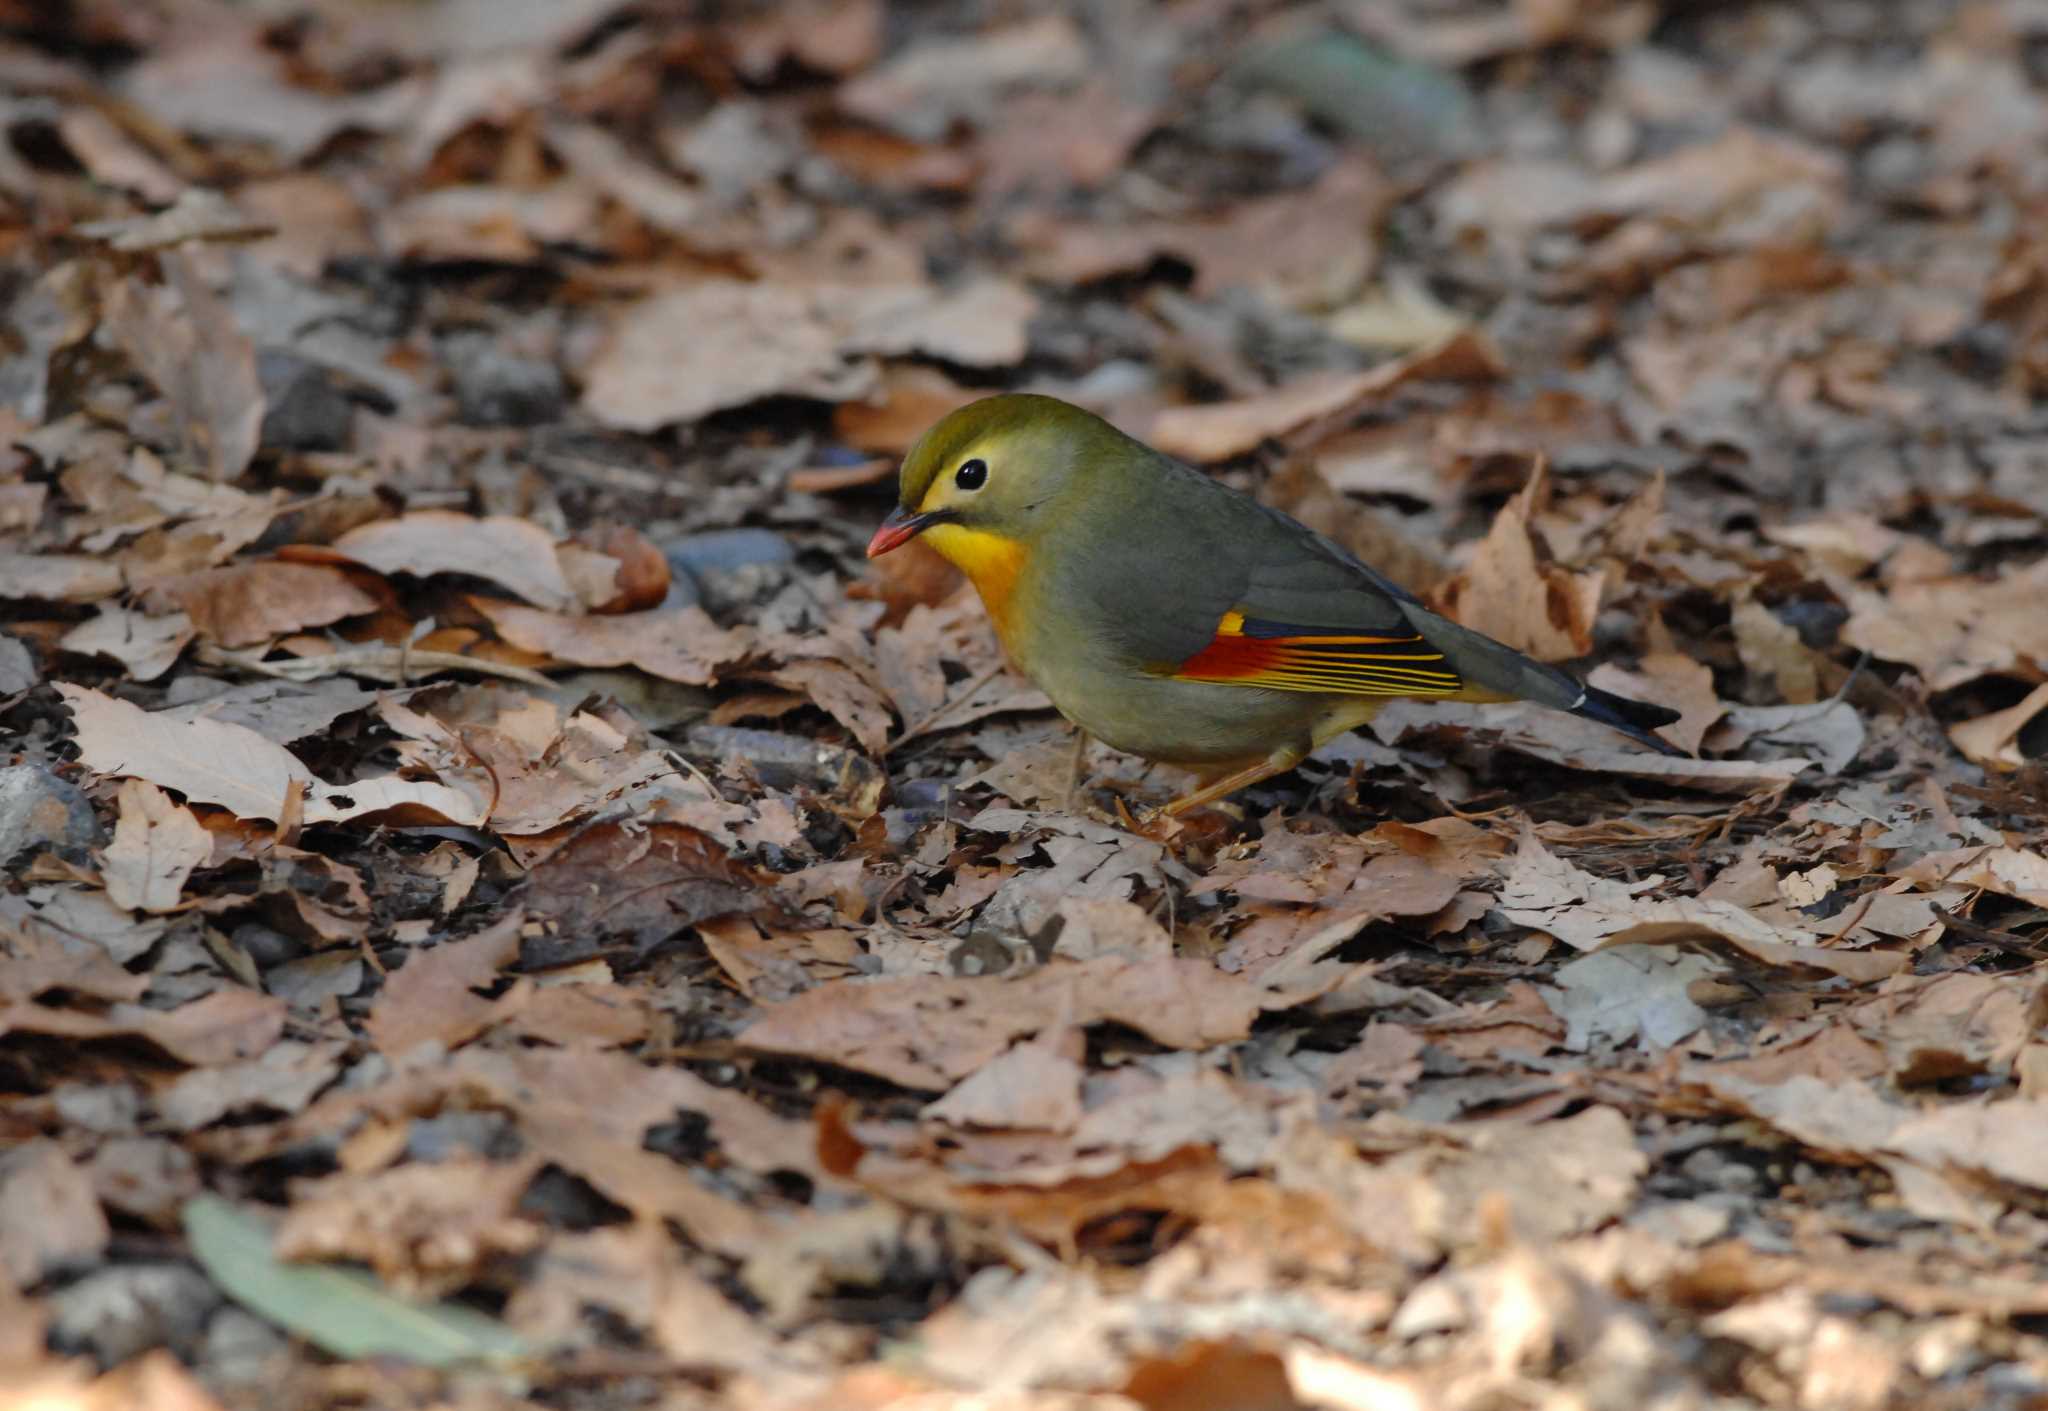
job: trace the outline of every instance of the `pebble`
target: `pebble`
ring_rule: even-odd
[[[551,360],[508,353],[488,334],[473,332],[449,337],[442,342],[443,357],[449,369],[461,421],[471,425],[531,426],[560,421],[567,403],[567,389],[560,370]]]
[[[35,685],[40,679],[33,653],[24,642],[0,632],[0,696],[14,695]]]
[[[322,451],[343,449],[348,445],[354,420],[353,404],[322,365],[283,349],[264,349],[257,358],[257,372],[266,399],[259,443],[266,448],[294,451]]]
[[[42,765],[0,766],[0,866],[8,865],[27,851],[54,848],[61,854],[82,856],[84,850],[102,841],[101,831],[89,802],[79,788]]]
[[[687,581],[704,607],[715,614],[732,611],[763,599],[788,580],[795,558],[795,550],[781,534],[762,528],[737,528],[693,534],[664,546],[663,551],[672,569],[671,600],[680,593],[679,584]]]
[[[156,1346],[189,1353],[221,1295],[201,1272],[183,1264],[149,1264],[112,1267],[93,1272],[52,1295],[52,1341],[60,1348],[88,1350],[102,1366],[112,1366]]]

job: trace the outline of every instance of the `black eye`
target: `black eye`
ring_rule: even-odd
[[[983,487],[988,477],[988,467],[985,461],[979,458],[974,458],[963,463],[955,473],[955,486],[964,491],[976,491]]]

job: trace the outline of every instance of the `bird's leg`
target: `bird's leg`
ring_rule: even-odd
[[[1088,750],[1089,736],[1079,726],[1073,726],[1074,744],[1066,793],[1065,811],[1071,814],[1078,814],[1086,801],[1084,772]]]
[[[1307,749],[1290,746],[1276,750],[1263,760],[1231,772],[1206,784],[1195,791],[1166,805],[1161,811],[1164,816],[1174,816],[1211,803],[1239,790],[1296,767],[1307,755]]]

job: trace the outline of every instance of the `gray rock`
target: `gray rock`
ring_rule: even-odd
[[[727,572],[755,565],[784,565],[794,562],[795,550],[781,534],[765,528],[735,528],[693,534],[664,547],[664,552],[672,567],[695,575],[708,572]]]
[[[54,1294],[49,1301],[53,1308],[52,1341],[61,1348],[88,1350],[102,1366],[111,1366],[157,1346],[190,1354],[220,1296],[210,1281],[195,1269],[181,1264],[151,1264],[113,1267],[94,1272]]]
[[[30,688],[40,680],[33,653],[27,645],[18,639],[5,634],[0,634],[0,696],[12,695]]]
[[[290,1348],[288,1339],[269,1324],[235,1306],[222,1307],[207,1327],[203,1351],[197,1361],[213,1381],[232,1386],[273,1381]]]
[[[265,395],[266,408],[260,431],[260,444],[267,448],[298,451],[339,450],[348,445],[354,416],[353,404],[323,366],[283,349],[265,349],[258,355],[258,376]]]
[[[759,528],[740,528],[692,534],[663,548],[672,570],[671,595],[679,593],[678,580],[692,583],[704,607],[715,614],[759,602],[787,582],[794,567],[795,551],[786,539],[775,531]]]
[[[471,425],[537,425],[560,420],[568,394],[561,370],[551,361],[506,351],[488,334],[472,332],[449,337],[443,343],[443,353],[453,381],[460,420]]]
[[[78,854],[101,841],[102,834],[89,802],[80,789],[43,766],[21,765],[0,768],[0,866],[8,865],[27,851],[54,848],[65,854]]]

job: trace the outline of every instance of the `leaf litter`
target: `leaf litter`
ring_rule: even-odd
[[[2042,385],[2038,21],[2021,6],[1323,5],[1254,25],[1222,6],[893,11],[870,0],[680,9],[450,2],[416,7],[77,7],[18,33],[5,159],[11,339],[0,353],[1,1050],[12,1142],[0,1156],[0,1384],[79,1405],[634,1404],[798,1406],[2011,1407],[2048,1398],[2043,1259],[2048,658],[2037,610],[2048,524],[2032,401]],[[1065,395],[1333,535],[1457,618],[1680,714],[1674,760],[1525,705],[1403,704],[1222,810],[1135,828],[1185,777],[1079,741],[1005,661],[973,593],[929,553],[862,560],[896,458],[936,416],[995,387]]]

